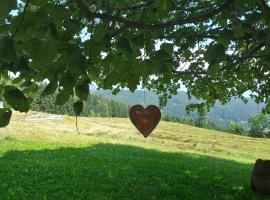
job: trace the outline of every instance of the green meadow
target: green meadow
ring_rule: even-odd
[[[128,119],[83,117],[78,118],[80,135],[76,130],[74,117],[64,116],[63,120],[50,121],[45,118],[49,114],[39,113],[43,118],[33,121],[29,120],[30,116],[36,114],[32,112],[25,114],[15,113],[9,126],[0,130],[0,199],[148,199],[182,199],[187,200],[200,199],[242,199],[246,200],[259,199],[268,199],[268,197],[255,194],[251,191],[250,186],[251,171],[256,158],[270,159],[270,139],[261,139],[241,136],[162,121],[148,138],[144,139],[132,125]]]

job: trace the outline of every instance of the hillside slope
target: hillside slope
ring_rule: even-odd
[[[128,119],[114,118],[86,118],[82,117],[78,119],[80,135],[76,133],[75,121],[74,117],[64,116],[63,120],[50,121],[48,114],[20,114],[16,113],[13,117],[11,124],[6,128],[0,130],[0,199],[115,199],[264,199],[264,197],[257,196],[249,188],[250,173],[252,165],[257,158],[270,159],[270,139],[258,139],[240,136],[173,123],[161,122],[149,138],[144,139],[131,124]],[[38,116],[37,120],[33,120],[34,116]]]
[[[247,122],[250,116],[254,116],[260,111],[264,104],[257,105],[254,100],[250,99],[246,105],[242,100],[238,99],[232,99],[227,105],[222,105],[219,101],[215,105],[210,111],[208,115],[209,120],[217,125],[222,128],[226,128],[231,121],[240,122]],[[116,95],[112,95],[112,92],[109,90],[92,90],[95,94],[103,96],[107,98],[116,100],[129,105],[142,104],[144,100],[144,91],[138,90],[133,93],[127,90],[122,90]],[[187,115],[185,109],[188,104],[198,102],[194,97],[189,101],[187,94],[181,90],[177,95],[173,96],[172,99],[169,99],[167,105],[163,110],[168,113],[181,118]],[[146,91],[146,104],[152,104],[157,105],[159,104],[158,100],[158,96],[153,92]]]

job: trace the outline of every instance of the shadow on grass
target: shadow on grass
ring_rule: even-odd
[[[64,148],[52,150],[22,151],[10,151],[0,158],[0,199],[110,199],[208,199],[263,199],[252,192],[249,188],[250,173],[252,166],[215,158],[184,153],[167,153],[130,146],[106,144],[99,144],[85,148]]]

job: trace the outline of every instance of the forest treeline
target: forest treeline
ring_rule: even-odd
[[[127,105],[114,100],[107,99],[101,96],[93,94],[89,94],[87,101],[84,102],[84,106],[83,111],[80,116],[85,116],[106,117],[128,117],[128,113],[129,107]],[[34,111],[46,112],[49,113],[56,114],[75,115],[73,108],[73,104],[75,100],[71,98],[67,101],[67,103],[62,106],[56,106],[55,103],[57,93],[47,96],[41,96],[42,89],[40,89],[36,96],[35,96],[33,100],[31,109]]]

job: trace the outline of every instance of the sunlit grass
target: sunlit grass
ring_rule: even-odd
[[[0,138],[11,138],[21,140],[56,143],[61,143],[74,145],[77,144],[83,144],[104,142],[108,143],[131,144],[146,148],[151,148],[163,151],[174,151],[172,152],[184,151],[215,156],[224,158],[240,160],[253,163],[256,158],[266,159],[270,159],[270,139],[266,139],[246,137],[242,136],[189,126],[176,123],[161,122],[151,135],[146,139],[135,129],[128,119],[116,118],[79,117],[78,122],[79,130],[80,134],[77,133],[75,125],[75,117],[64,116],[64,120],[54,121],[42,121],[36,122],[26,121],[26,114],[21,114],[15,113],[9,126],[0,130]],[[28,116],[32,114],[29,112]]]

